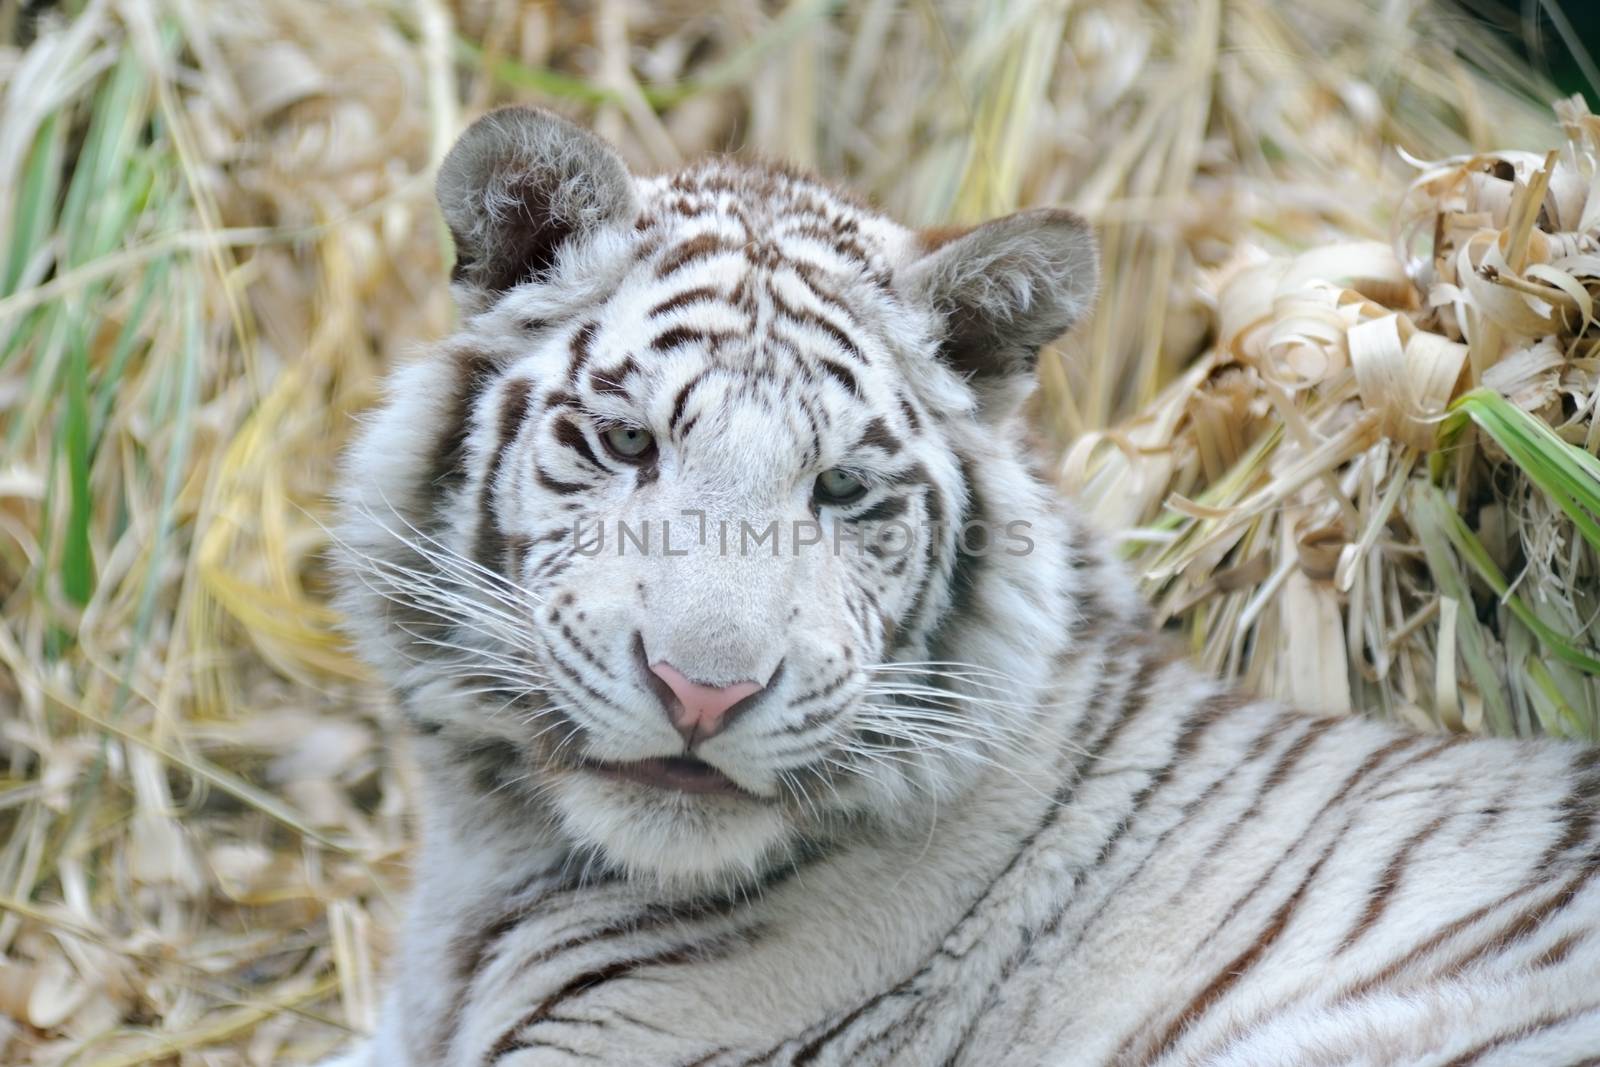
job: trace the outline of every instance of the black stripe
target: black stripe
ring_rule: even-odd
[[[948,513],[942,491],[933,481],[925,466],[918,461],[898,480],[901,486],[922,485],[926,490],[922,497],[924,515],[922,524],[933,531],[935,536],[930,538],[925,554],[926,567],[903,615],[903,621],[910,624],[902,627],[901,634],[909,634],[922,631],[929,621],[922,617],[927,606],[928,593],[936,579],[944,576],[943,561],[944,540],[939,534]]]
[[[820,222],[806,223],[793,228],[789,232],[796,236],[808,237],[831,248],[834,252],[844,258],[857,261],[864,264],[871,260],[867,251],[860,243],[841,231],[836,225],[824,225]]]
[[[1585,888],[1593,872],[1586,869],[1580,870],[1553,894],[1541,902],[1523,910],[1474,949],[1459,957],[1444,968],[1445,973],[1456,974],[1464,970],[1473,963],[1492,954],[1502,954],[1508,949],[1528,939],[1553,917],[1568,906]]]
[[[474,540],[473,559],[486,568],[497,569],[503,564],[506,547],[505,536],[495,513],[494,502],[497,481],[504,464],[506,454],[515,440],[528,411],[532,386],[528,380],[519,378],[506,382],[502,396],[494,450],[479,490],[477,527]]]
[[[628,356],[617,368],[605,372],[595,371],[588,376],[591,389],[600,394],[627,397],[628,393],[623,383],[640,369],[632,356]]]
[[[1541,867],[1550,865],[1562,854],[1586,843],[1592,835],[1600,804],[1600,749],[1587,749],[1574,754],[1569,771],[1574,780],[1560,806],[1562,834],[1548,849],[1539,862]]]
[[[978,588],[988,564],[982,549],[974,550],[962,534],[970,523],[988,520],[987,506],[976,480],[974,466],[968,455],[958,454],[959,466],[966,493],[964,505],[956,526],[955,553],[948,580],[950,594],[948,602],[934,631],[930,634],[929,645],[935,659],[957,659],[961,658],[943,648],[952,624],[969,621],[983,616],[983,607],[977,597]]]
[[[705,233],[692,238],[674,248],[662,261],[657,269],[657,277],[663,279],[694,262],[719,253],[738,251],[738,247],[715,233]]]
[[[1002,882],[1032,852],[1042,836],[1057,824],[1083,782],[1087,768],[1110,753],[1124,730],[1146,711],[1161,670],[1175,661],[1147,634],[1126,630],[1111,636],[1102,654],[1103,665],[1130,669],[1125,674],[1103,669],[1085,706],[1092,710],[1109,709],[1105,720],[1083,747],[1074,746],[1075,759],[1039,821],[1017,845],[1004,868],[992,878],[917,973],[877,999],[898,994],[915,985],[940,957],[959,960],[962,956],[948,947],[991,899]],[[947,1063],[956,1063],[988,1008],[994,1004],[1011,972],[1027,957],[1033,939],[1031,932],[1026,932],[1021,946],[1002,965],[1000,975],[990,981],[988,992],[955,1045]]]
[[[1400,957],[1393,959],[1380,970],[1348,986],[1333,999],[1339,1003],[1360,997],[1392,980],[1406,968],[1449,939],[1481,921],[1496,910],[1537,888],[1539,882],[1528,882],[1504,894],[1500,897],[1439,928]]]
[[[858,346],[842,328],[825,317],[819,314],[812,313],[807,320],[832,337],[840,349],[858,360],[865,361],[865,357]]]
[[[1312,817],[1306,828],[1307,835],[1330,812],[1343,802],[1359,783],[1375,771],[1393,755],[1420,742],[1421,735],[1402,735],[1369,754]],[[1244,895],[1235,901],[1223,918],[1201,942],[1201,947],[1207,945],[1266,885],[1276,871],[1275,867],[1263,873]],[[1215,857],[1226,842],[1234,837],[1244,818],[1240,816],[1212,838],[1212,844],[1204,853],[1209,857]],[[1185,882],[1169,899],[1169,905],[1181,901],[1198,879],[1210,870],[1212,860],[1208,859],[1197,866]],[[1294,856],[1307,838],[1303,836],[1290,849],[1286,858]],[[1393,773],[1408,764],[1403,762],[1386,773]]]
[[[569,419],[561,418],[554,423],[554,434],[559,443],[577,452],[583,460],[596,467],[603,469],[603,465],[599,463],[581,428]]]
[[[882,417],[874,417],[869,423],[856,448],[871,447],[877,448],[891,455],[897,454],[902,448],[901,443]]]
[[[543,402],[546,410],[550,410],[561,407],[581,408],[582,404],[578,396],[566,390],[556,390],[546,395]]]
[[[1202,700],[1186,718],[1173,742],[1168,759],[1133,796],[1126,812],[1118,821],[1101,846],[1090,868],[1101,868],[1121,840],[1138,826],[1140,817],[1149,803],[1183,765],[1187,764],[1199,744],[1201,738],[1212,726],[1252,703],[1252,698],[1235,691],[1228,690],[1214,693]],[[1047,935],[1055,933],[1071,904],[1070,900],[1063,902],[1040,928],[1040,934]]]
[[[559,631],[573,649],[577,651],[582,657],[586,661],[605,678],[615,678],[614,674],[606,665],[582,640],[569,624],[558,621]]]
[[[797,307],[787,302],[774,286],[768,284],[767,291],[777,314],[795,323],[814,327],[831,337],[839,349],[859,361],[864,361],[864,356],[856,343],[844,330],[825,316],[809,308]]]
[[[907,510],[909,505],[908,498],[904,496],[892,496],[883,499],[865,511],[854,517],[854,521],[861,522],[881,522],[896,518],[904,514]]]
[[[470,430],[472,413],[477,401],[493,379],[495,365],[489,357],[480,353],[466,353],[459,357],[456,378],[452,385],[443,428],[433,450],[433,458],[423,488],[438,491],[429,496],[427,504],[430,511],[434,510],[444,495],[460,486],[466,477],[466,444]]]
[[[1366,906],[1339,946],[1336,954],[1341,954],[1350,948],[1381,919],[1416,851],[1442,828],[1448,820],[1448,815],[1439,815],[1420,830],[1408,837],[1390,859],[1369,894]]]
[[[1574,949],[1586,939],[1585,935],[1581,933],[1569,933],[1558,939],[1552,944],[1532,962],[1531,967],[1542,969],[1558,965],[1566,959]]]
[[[566,884],[557,876],[547,871],[541,871],[526,879],[507,894],[506,898],[520,902],[502,912],[498,917],[482,925],[475,925],[467,932],[456,936],[450,943],[449,954],[453,959],[454,992],[453,1003],[434,1042],[434,1058],[436,1062],[443,1062],[453,1044],[464,1015],[473,980],[499,942],[527,917],[541,901]],[[531,901],[520,901],[522,897],[547,880],[554,886],[545,886]]]
[[[1165,844],[1173,835],[1186,827],[1195,816],[1206,812],[1208,803],[1246,767],[1265,755],[1273,740],[1281,734],[1285,721],[1280,719],[1258,734],[1241,757],[1216,776],[1204,790],[1182,806],[1178,817],[1144,849],[1144,854],[1132,871],[1120,878],[1115,886],[1103,893],[1094,911],[1087,918],[1073,922],[1078,935],[1069,947],[1051,953],[1064,957],[1074,951],[1091,932],[1097,929],[1097,921],[1107,908],[1124,898],[1123,893],[1138,878],[1151,860],[1159,858],[1163,853]],[[1053,931],[1059,924],[1065,909],[1058,912],[1050,927]],[[1299,744],[1316,729],[1314,725],[1290,746]],[[1297,716],[1285,715],[1285,719],[1292,722],[1299,721]]]
[[[667,353],[681,347],[698,344],[714,349],[725,343],[735,340],[740,336],[735,331],[710,329],[690,324],[682,324],[666,329],[651,341],[650,346],[656,352]]]
[[[855,309],[822,282],[823,269],[808,261],[791,258],[786,260],[785,264],[806,286],[819,301],[833,307],[853,323],[858,322]]]
[[[1600,1010],[1600,1005],[1592,1004],[1558,1013],[1550,1013],[1513,1025],[1513,1029],[1508,1030],[1464,1051],[1448,1062],[1443,1067],[1467,1067],[1482,1060],[1486,1054],[1515,1045]],[[1589,1057],[1567,1067],[1579,1067],[1600,1062],[1600,1057]]]
[[[683,416],[690,396],[693,391],[708,375],[709,371],[701,371],[683,385],[678,392],[674,400],[672,411],[669,420],[669,432],[677,432],[679,423]]]
[[[786,860],[770,869],[758,879],[724,894],[650,906],[599,928],[546,947],[518,964],[517,972],[507,980],[514,985],[520,974],[576,949],[602,941],[649,931],[728,918],[791,880],[802,869],[824,855],[815,846],[802,842]],[[658,954],[619,959],[573,978],[503,1033],[485,1061],[487,1065],[520,1048],[533,1047],[518,1035],[539,1021],[551,1021],[559,1004],[604,982],[632,974],[645,966],[700,962],[746,941],[755,932],[747,929],[683,943]],[[539,905],[552,902],[553,893],[545,893],[528,904],[514,909],[492,925],[491,947],[521,923],[535,916]],[[489,948],[479,947],[477,960],[485,959]]]
[[[660,302],[647,313],[647,318],[656,318],[699,302],[721,301],[722,297],[720,290],[716,286],[706,285],[685,290]]]
[[[607,706],[611,703],[606,697],[591,687],[578,670],[564,659],[552,646],[548,650],[550,661],[557,666],[573,685],[577,686],[586,696],[601,706]]]
[[[836,379],[850,392],[857,397],[861,396],[860,387],[854,374],[846,367],[834,360],[824,357],[817,357],[817,361],[824,372]]]
[[[912,434],[918,433],[921,428],[921,420],[914,405],[906,395],[902,394],[897,398]]]
[[[1173,1019],[1146,1058],[1146,1062],[1157,1059],[1164,1053],[1172,1049],[1182,1034],[1202,1018],[1268,951],[1282,935],[1317,875],[1342,842],[1355,820],[1352,815],[1342,826],[1308,870],[1295,889],[1276,910],[1252,943],[1220,969],[1211,980]],[[1142,1025],[1129,1035],[1131,1042],[1149,1031]]]
[[[653,955],[621,959],[579,974],[523,1016],[510,1028],[506,1030],[484,1058],[485,1067],[490,1067],[512,1053],[535,1046],[535,1042],[522,1036],[522,1032],[543,1020],[561,1004],[605,983],[626,977],[646,967],[675,965],[703,961],[724,948],[727,943],[725,939],[716,939],[702,944],[688,943]]]
[[[569,369],[567,380],[570,385],[576,385],[580,375],[591,354],[593,339],[598,329],[598,322],[591,320],[581,325],[574,334],[569,345],[570,351]]]
[[[555,478],[546,472],[543,467],[535,464],[535,476],[539,485],[551,492],[563,495],[570,495],[586,491],[591,487],[583,484],[562,481]]]

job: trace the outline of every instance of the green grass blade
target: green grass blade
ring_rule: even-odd
[[[151,190],[151,166],[136,149],[149,117],[149,81],[131,49],[120,58],[94,94],[87,130],[72,166],[59,217],[54,220],[57,276],[120,250]],[[75,351],[76,337],[91,345],[96,336],[105,284],[96,283],[43,307],[38,319],[24,324],[34,348],[28,370],[27,401],[16,411],[7,430],[6,448],[12,452],[57,410],[61,397],[70,403],[74,382],[61,380],[63,375],[90,373]],[[83,428],[71,413],[56,442],[64,446]],[[20,335],[12,335],[2,360],[18,350]],[[74,456],[67,456],[68,469],[73,470]],[[62,557],[79,549],[63,547]],[[64,334],[59,330],[64,322],[72,327]]]
[[[1429,486],[1429,490],[1435,497],[1434,512],[1438,515],[1443,532],[1460,555],[1495,593],[1520,622],[1532,632],[1551,653],[1563,661],[1587,673],[1600,675],[1600,660],[1578,648],[1571,639],[1544,622],[1522,598],[1510,590],[1510,585],[1481,542],[1438,489]]]
[[[1442,447],[1458,436],[1468,418],[1493,439],[1528,477],[1567,514],[1583,537],[1595,551],[1600,552],[1600,459],[1562,440],[1545,422],[1522,410],[1492,390],[1480,388],[1463,395],[1451,405],[1451,415],[1441,427],[1440,439]]]
[[[1457,515],[1439,490],[1424,483],[1417,483],[1410,492],[1410,511],[1418,541],[1439,593],[1467,607],[1457,615],[1457,638],[1458,650],[1484,701],[1492,728],[1498,733],[1510,733],[1513,723],[1511,711],[1506,698],[1504,681],[1491,658],[1488,639],[1470,606],[1473,602],[1470,587],[1451,550],[1450,523]]]
[[[1546,662],[1536,656],[1530,655],[1523,665],[1532,684],[1527,694],[1545,732],[1553,736],[1565,736],[1575,738],[1592,738],[1593,732],[1561,691]]]
[[[175,410],[169,413],[175,428],[166,466],[154,540],[149,553],[150,564],[140,598],[129,650],[126,657],[127,669],[112,700],[111,714],[114,719],[126,704],[132,689],[132,674],[153,623],[161,584],[160,568],[167,555],[167,546],[175,526],[176,503],[187,471],[199,390],[199,365],[204,355],[200,300],[191,278],[180,294],[183,329],[182,357],[177,373]]]
[[[90,533],[92,506],[90,486],[90,458],[92,430],[90,425],[88,340],[81,329],[71,329],[65,379],[66,403],[62,418],[61,436],[67,471],[68,511],[60,566],[63,593],[78,605],[86,604],[93,592],[94,578]]]
[[[16,291],[28,264],[33,261],[55,227],[57,202],[63,165],[64,141],[59,113],[52,113],[42,124],[35,138],[24,174],[12,224],[11,240],[8,245],[3,277],[0,281],[0,296],[8,296]]]
[[[124,212],[119,211],[124,173],[133,154],[134,143],[148,115],[148,82],[132,49],[121,57],[97,97],[86,137],[76,162],[61,217],[61,230],[65,240],[64,257],[68,267],[80,265],[113,248],[121,232]]]

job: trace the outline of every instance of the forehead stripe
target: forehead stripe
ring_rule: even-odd
[[[823,371],[836,379],[855,396],[860,397],[861,393],[858,382],[855,376],[848,368],[834,360],[824,357],[818,357],[818,362]]]
[[[819,461],[821,454],[821,433],[819,420],[810,398],[803,392],[797,392],[794,398],[797,402],[808,423],[810,434],[807,444],[807,453],[805,459],[807,465]]]
[[[544,398],[544,405],[547,410],[563,407],[580,407],[580,400],[576,395],[566,390],[554,390]]]
[[[840,327],[822,315],[813,312],[809,312],[805,321],[815,326],[831,336],[842,350],[860,361],[864,361],[864,356],[852,338]]]
[[[676,432],[685,413],[687,403],[691,393],[706,377],[708,372],[703,370],[681,387],[675,398],[668,425],[669,431]]]
[[[869,264],[871,257],[865,248],[858,242],[838,229],[827,227],[817,223],[806,223],[787,231],[791,235],[809,238],[829,247],[843,258],[854,260],[864,265]]]
[[[901,442],[890,429],[883,418],[879,416],[871,420],[856,447],[874,447],[892,455],[898,453],[902,447]]]
[[[709,302],[723,299],[721,292],[716,286],[706,285],[685,290],[663,300],[648,312],[647,318],[656,318],[699,302]]]
[[[784,299],[774,286],[769,284],[766,289],[775,311],[781,316],[795,323],[814,327],[829,335],[843,352],[860,361],[865,361],[862,353],[852,338],[841,328],[823,315],[809,308],[797,308]]]
[[[595,392],[613,396],[628,397],[628,392],[623,383],[640,368],[632,356],[627,356],[621,364],[612,370],[591,372],[589,379],[590,386]]]
[[[819,301],[830,306],[838,311],[854,324],[858,321],[855,310],[836,293],[821,282],[822,268],[807,260],[799,259],[788,259],[785,264]]]
[[[579,327],[572,337],[570,344],[570,361],[568,379],[569,383],[576,384],[579,376],[590,355],[593,339],[599,324],[591,319]]]
[[[672,327],[662,332],[651,341],[650,346],[655,351],[665,353],[686,345],[699,343],[714,348],[725,342],[736,340],[741,336],[734,331],[709,329],[687,324]]]
[[[716,233],[704,233],[685,241],[664,258],[657,269],[657,277],[663,279],[694,262],[723,252],[739,252],[739,247]]]

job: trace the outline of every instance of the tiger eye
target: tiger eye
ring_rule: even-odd
[[[860,498],[866,491],[866,485],[853,474],[840,468],[833,468],[821,473],[815,484],[815,495],[820,502],[831,504],[846,504]]]
[[[634,426],[614,426],[604,431],[601,436],[608,450],[618,458],[631,461],[638,461],[651,451],[655,442],[652,434],[642,428]]]

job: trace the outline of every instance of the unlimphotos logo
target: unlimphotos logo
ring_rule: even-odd
[[[582,556],[617,555],[680,557],[708,548],[720,556],[798,555],[806,551],[826,551],[838,556],[848,553],[884,558],[921,551],[925,545],[938,545],[953,537],[962,552],[976,557],[999,553],[1016,556],[1029,556],[1035,547],[1026,519],[1002,523],[973,520],[957,526],[940,523],[914,524],[895,519],[863,522],[832,522],[825,525],[817,519],[752,521],[747,519],[709,518],[705,511],[685,508],[677,518],[622,520],[575,520],[571,529],[575,553]]]

